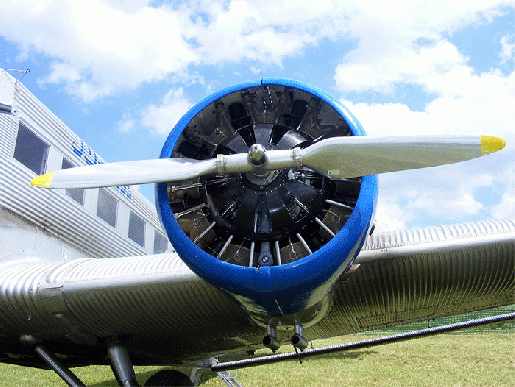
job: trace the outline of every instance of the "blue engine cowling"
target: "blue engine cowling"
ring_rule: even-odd
[[[234,295],[259,323],[268,324],[273,320],[282,324],[300,323],[307,325],[314,323],[329,309],[331,290],[340,277],[350,266],[360,250],[371,224],[377,196],[377,178],[373,176],[333,181],[308,169],[271,171],[265,175],[243,174],[204,177],[180,182],[156,184],[156,199],[161,219],[173,246],[187,265],[204,280]],[[235,85],[211,95],[193,107],[174,127],[163,146],[161,158],[186,157],[202,160],[215,157],[219,154],[246,153],[252,144],[259,143],[269,150],[308,146],[319,140],[335,136],[366,135],[359,123],[344,106],[324,92],[303,83],[282,79],[268,79]]]

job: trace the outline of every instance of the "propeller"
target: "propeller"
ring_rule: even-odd
[[[191,179],[201,176],[215,174],[221,176],[233,173],[253,173],[257,175],[263,175],[270,171],[279,169],[307,167],[332,179],[349,178],[410,169],[417,169],[464,161],[500,150],[506,145],[505,141],[499,137],[489,136],[461,136],[455,135],[441,136],[410,136],[388,137],[359,136],[335,137],[319,141],[303,149],[298,147],[287,150],[267,150],[260,144],[252,144],[248,153],[227,155],[219,154],[216,159],[200,160],[184,158],[167,158],[139,161],[131,161],[92,165],[61,170],[36,177],[30,182],[34,186],[49,188],[90,188],[176,181]]]

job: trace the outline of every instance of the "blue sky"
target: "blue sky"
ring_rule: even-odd
[[[66,124],[107,161],[137,160],[157,157],[167,134],[188,108],[210,93],[232,84],[264,77],[284,77],[307,82],[324,90],[346,104],[370,135],[454,133],[475,133],[502,136],[509,143],[503,152],[466,163],[425,170],[386,174],[380,177],[380,197],[377,210],[378,227],[383,230],[515,216],[515,1],[363,1],[171,1],[139,1],[93,0],[86,2],[3,0],[0,5],[0,68],[31,69],[22,82]],[[140,186],[140,191],[153,202],[153,186]]]

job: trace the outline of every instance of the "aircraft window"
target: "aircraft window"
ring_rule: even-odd
[[[97,216],[105,221],[112,226],[116,228],[117,208],[117,201],[104,190],[100,188],[99,192],[97,204]]]
[[[74,189],[66,189],[66,194],[69,196],[78,203],[82,205],[84,205],[84,189],[76,188]],[[62,169],[66,169],[74,167],[73,166],[69,161],[63,158],[62,167]]]
[[[46,162],[49,149],[49,146],[24,125],[20,122],[14,154],[14,158],[39,175],[44,173],[46,168]]]
[[[132,212],[130,213],[129,224],[128,237],[141,246],[144,247],[145,233],[145,224],[143,220]]]
[[[0,113],[11,113],[11,106],[0,103]]]
[[[154,254],[166,253],[168,243],[168,239],[158,232],[156,230],[154,238]]]

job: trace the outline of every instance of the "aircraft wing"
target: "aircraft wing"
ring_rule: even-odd
[[[159,364],[203,358],[212,355],[261,347],[263,330],[232,297],[208,284],[188,269],[175,253],[150,256],[104,259],[87,259],[55,263],[15,263],[4,266],[0,274],[0,303],[3,313],[0,317],[0,332],[6,344],[2,349],[2,361],[37,366],[42,363],[19,341],[42,340],[68,364],[89,364],[106,362],[105,347],[107,338],[119,337],[129,349],[133,364]],[[310,340],[461,313],[515,303],[515,220],[492,220],[480,222],[385,233],[369,238],[356,261],[360,266],[347,281],[339,281],[334,291],[332,310],[323,320],[305,330],[305,336]],[[279,339],[288,340],[292,333],[278,330]]]
[[[318,337],[328,337],[343,333],[358,332],[386,326],[391,326],[502,306],[515,304],[515,220],[504,219],[398,231],[379,234],[369,239],[355,262],[361,265],[347,282],[340,282],[335,291],[333,307],[329,315],[318,324],[309,329]]]

